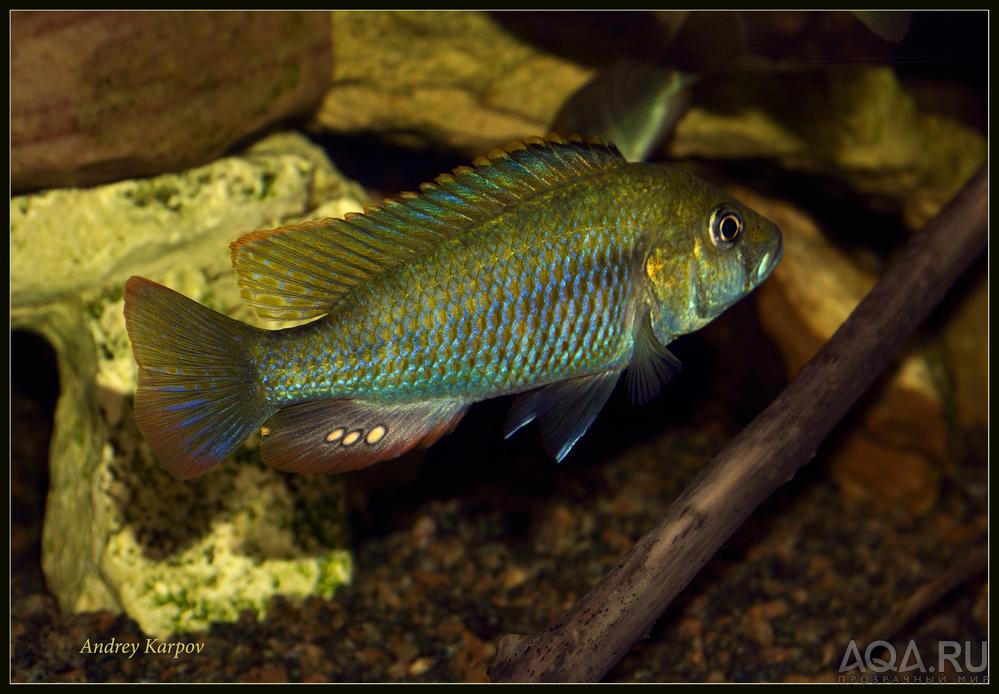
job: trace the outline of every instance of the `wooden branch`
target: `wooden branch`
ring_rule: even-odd
[[[881,372],[959,276],[987,245],[988,168],[984,166],[944,210],[911,239],[906,250],[816,356],[802,369],[786,390],[717,456],[610,573],[560,619],[540,633],[527,638],[508,635],[500,643],[496,662],[488,672],[493,681],[597,681],[640,639],[645,637],[670,603],[731,534],[780,485],[790,480],[797,470],[813,458],[819,445]]]
[[[937,602],[943,597],[960,585],[986,571],[988,567],[988,545],[977,549],[922,586],[901,605],[891,613],[878,621],[858,643],[863,653],[867,646],[877,640],[889,641],[895,634],[918,614]]]

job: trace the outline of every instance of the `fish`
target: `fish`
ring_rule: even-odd
[[[187,479],[207,472],[259,429],[261,461],[284,471],[337,473],[358,469],[433,443],[455,428],[473,402],[515,394],[503,432],[506,437],[537,420],[544,449],[560,462],[592,424],[625,369],[631,400],[638,405],[652,398],[682,367],[666,346],[677,337],[698,330],[763,282],[782,257],[782,234],[773,223],[694,175],[668,165],[628,162],[611,142],[551,135],[524,139],[481,158],[361,213],[250,232],[229,245],[241,297],[265,319],[309,321],[279,330],[259,329],[223,315],[149,279],[133,275],[124,286],[124,316],[139,374],[134,409],[137,425],[151,451],[173,477]]]
[[[692,87],[698,80],[697,76],[657,65],[623,60],[599,73],[568,99],[553,122],[551,130],[559,135],[570,136],[575,133],[585,136],[597,136],[606,141],[612,141],[629,162],[644,161],[661,149],[690,105]]]
[[[907,35],[911,26],[914,12],[910,11],[850,11],[853,16],[881,38],[892,43],[900,43]]]

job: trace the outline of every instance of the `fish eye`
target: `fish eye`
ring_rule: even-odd
[[[726,249],[733,246],[742,232],[744,225],[741,215],[735,210],[724,208],[719,208],[712,215],[709,223],[711,242],[720,249]]]

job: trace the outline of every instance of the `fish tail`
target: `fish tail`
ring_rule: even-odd
[[[148,279],[133,275],[126,283],[124,315],[138,369],[138,385],[134,405],[137,425],[153,453],[175,478],[187,479],[204,473],[227,457],[273,413],[256,378],[252,355],[263,331],[233,320]]]

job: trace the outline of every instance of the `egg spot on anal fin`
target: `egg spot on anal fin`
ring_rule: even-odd
[[[271,434],[261,439],[261,457],[264,462],[279,469],[294,472],[341,472],[362,468],[379,461],[398,456],[415,447],[429,445],[454,428],[470,404],[460,400],[441,399],[406,403],[390,403],[349,399],[327,399],[286,406],[266,422]]]
[[[387,428],[383,425],[377,425],[369,431],[364,441],[369,445],[372,445],[377,443],[383,439],[387,433]]]

